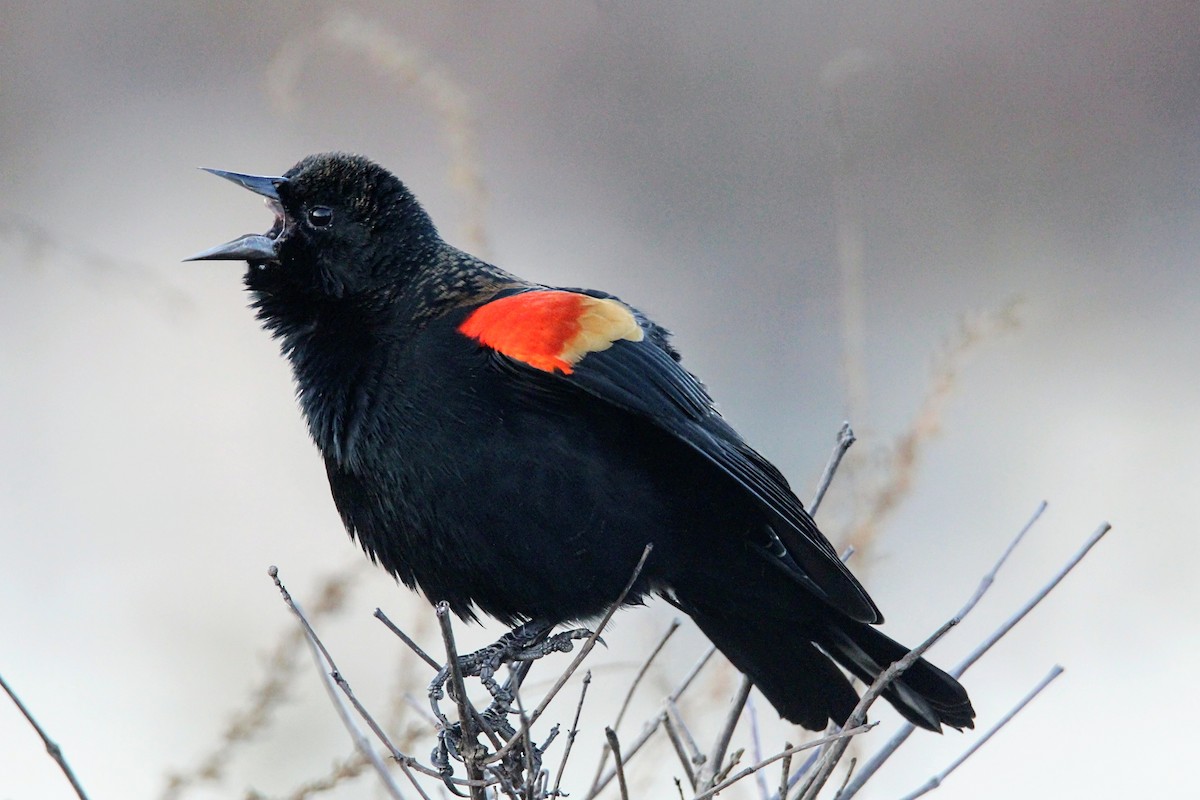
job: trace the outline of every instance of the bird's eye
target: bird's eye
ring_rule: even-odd
[[[333,212],[331,208],[324,206],[314,206],[308,210],[307,215],[308,222],[314,227],[319,228],[324,228],[331,224],[333,216]]]

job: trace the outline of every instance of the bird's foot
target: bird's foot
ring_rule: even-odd
[[[459,656],[456,663],[458,672],[464,677],[477,677],[490,694],[499,715],[511,713],[514,700],[513,688],[510,684],[501,685],[494,677],[502,665],[535,661],[552,653],[572,651],[576,640],[588,638],[593,632],[582,628],[561,632],[552,636],[546,636],[554,625],[536,620],[517,627],[492,644],[469,654]],[[445,695],[445,686],[451,675],[450,665],[445,665],[437,674],[428,689],[432,710],[444,727],[449,724],[437,704]]]
[[[552,653],[572,651],[575,641],[592,636],[592,632],[582,628],[565,631],[549,636],[554,624],[535,620],[517,627],[492,644],[456,659],[455,666],[461,677],[477,677],[492,697],[492,704],[475,718],[494,736],[493,741],[508,741],[518,733],[507,717],[514,713],[515,693],[531,663]],[[439,723],[438,744],[432,755],[432,761],[449,787],[454,788],[448,780],[453,774],[451,760],[464,761],[468,747],[476,759],[486,757],[486,748],[463,737],[461,723],[451,723],[438,704],[446,696],[446,685],[453,673],[448,663],[437,674],[427,690],[432,710]],[[525,748],[515,747],[509,752],[501,769],[515,776],[521,774],[521,764],[526,758]],[[540,764],[541,753],[558,732],[556,726],[547,742],[540,747],[529,743],[534,762]],[[515,665],[508,680],[503,684],[496,680],[496,672],[505,664]]]

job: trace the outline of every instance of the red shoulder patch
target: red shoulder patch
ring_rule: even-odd
[[[535,290],[512,295],[486,303],[474,311],[458,328],[461,333],[496,351],[541,370],[571,374],[574,365],[589,353],[605,350],[620,338],[639,342],[644,335],[631,310],[619,302],[561,290]]]

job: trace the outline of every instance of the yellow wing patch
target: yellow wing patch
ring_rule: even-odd
[[[537,290],[511,295],[485,304],[474,311],[459,327],[460,332],[488,347],[541,370],[571,374],[574,366],[589,353],[603,351],[619,340],[641,341],[645,335],[631,310],[620,302],[561,290]]]

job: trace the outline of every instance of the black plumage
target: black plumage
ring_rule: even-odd
[[[279,178],[219,173],[267,197],[277,219],[271,231],[214,248],[195,258],[247,260],[246,279],[257,313],[291,362],[308,428],[324,458],[335,503],[347,528],[368,554],[406,584],[468,619],[480,612],[508,623],[585,621],[614,602],[648,542],[655,548],[626,602],[659,593],[692,617],[728,658],[752,679],[783,717],[815,730],[846,719],[858,697],[838,665],[867,682],[907,651],[871,626],[883,620],[871,599],[838,558],[781,475],[718,415],[704,387],[682,366],[665,330],[610,295],[583,290],[553,290],[530,283],[447,245],[408,189],[387,171],[361,157],[329,154],[308,157]],[[922,659],[884,695],[906,718],[925,728],[971,727],[974,713],[964,689],[951,677]],[[483,316],[502,307],[517,310],[515,316]]]

